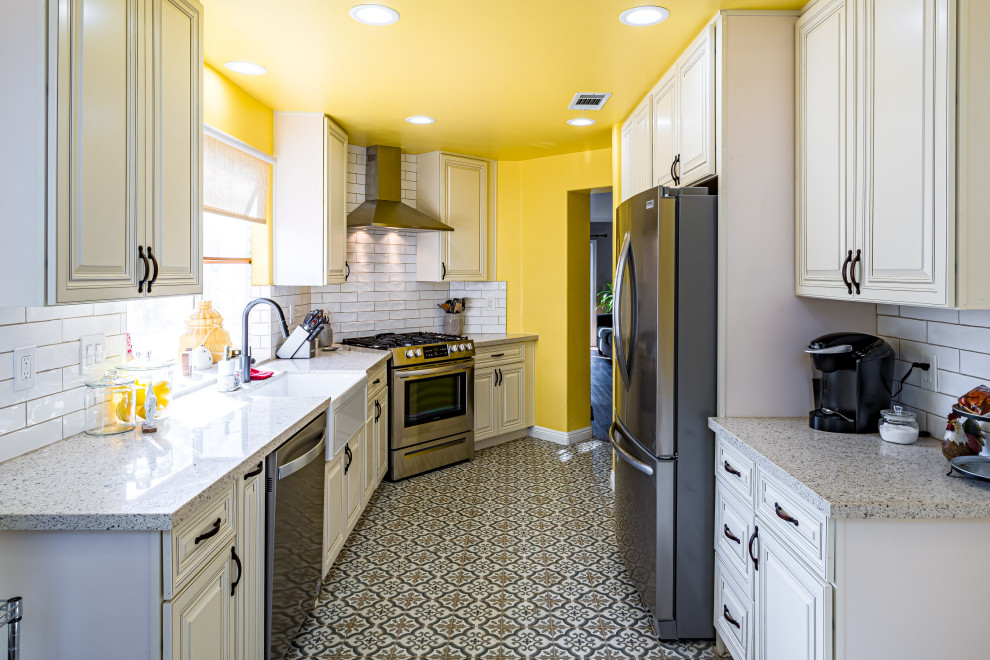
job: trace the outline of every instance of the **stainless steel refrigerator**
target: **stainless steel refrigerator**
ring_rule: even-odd
[[[661,639],[713,638],[714,506],[714,438],[706,423],[716,409],[716,197],[703,188],[670,189],[657,187],[631,197],[617,209],[615,233],[620,248],[614,281],[614,419],[610,432],[615,454],[615,525],[623,561],[642,598],[654,617],[654,629]]]

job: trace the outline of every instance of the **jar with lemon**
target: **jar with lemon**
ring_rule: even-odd
[[[156,419],[163,419],[167,417],[172,397],[173,379],[175,360],[159,361],[147,358],[123,363],[116,368],[118,372],[135,378],[134,405],[134,410],[137,420],[145,420],[145,400],[149,383],[151,384],[157,400],[157,408]],[[128,402],[121,399],[118,403],[118,414],[127,410]]]

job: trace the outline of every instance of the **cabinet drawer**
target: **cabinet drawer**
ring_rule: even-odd
[[[783,486],[774,478],[761,471],[758,477],[757,488],[758,503],[757,508],[757,516],[773,531],[775,536],[791,548],[798,557],[806,561],[822,578],[826,578],[827,536],[827,517],[803,501],[789,489]]]
[[[752,649],[753,622],[752,617],[754,601],[749,598],[734,581],[722,561],[717,558],[715,565],[715,598],[714,625],[734,660],[748,660],[753,656]]]
[[[719,438],[716,449],[716,475],[722,477],[731,489],[752,507],[755,501],[753,488],[755,471],[753,462],[737,450]]]
[[[754,582],[753,563],[749,554],[749,543],[755,531],[755,517],[750,505],[741,501],[721,480],[716,481],[715,544],[716,554],[733,573],[751,599],[754,595]]]
[[[482,347],[476,347],[475,360],[476,366],[480,366],[493,363],[502,363],[524,359],[525,355],[525,344],[521,342],[516,343]]]
[[[374,400],[387,385],[387,362],[386,362],[368,371],[368,402],[372,404]]]
[[[218,549],[231,541],[235,534],[234,483],[228,489],[203,506],[196,514],[162,537],[170,544],[164,554],[166,560],[163,565],[166,599],[179,592],[184,584],[196,574],[200,568],[210,560]]]

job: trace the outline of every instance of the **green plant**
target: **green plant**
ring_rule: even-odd
[[[612,283],[608,281],[597,294],[597,303],[599,309],[603,309],[605,313],[612,313],[613,307],[613,296]]]

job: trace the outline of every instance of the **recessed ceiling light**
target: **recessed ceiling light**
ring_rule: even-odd
[[[387,6],[376,4],[361,4],[353,7],[349,10],[349,14],[352,18],[360,23],[377,26],[382,26],[394,23],[399,20],[399,13],[395,10]]]
[[[658,6],[648,5],[629,9],[621,13],[619,18],[622,23],[631,26],[648,26],[660,23],[668,18],[670,14],[668,9]]]
[[[248,61],[229,61],[225,63],[225,68],[234,72],[249,75],[263,75],[267,73],[267,69],[261,65]]]
[[[407,122],[420,125],[431,124],[435,123],[435,119],[431,117],[422,115],[416,115],[405,118]]]
[[[594,124],[597,122],[593,119],[587,118],[576,118],[567,120],[567,124],[574,126],[589,126]]]

